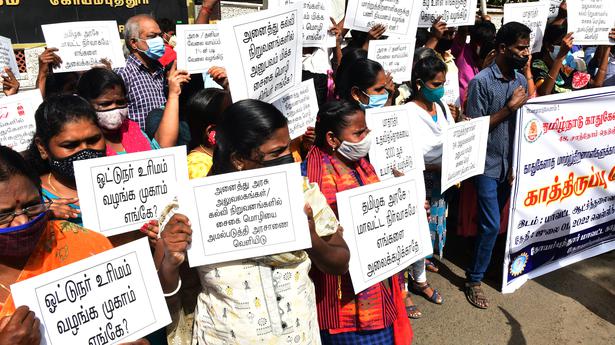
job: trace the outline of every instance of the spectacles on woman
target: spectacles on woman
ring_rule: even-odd
[[[13,221],[15,217],[22,215],[26,215],[30,219],[34,218],[39,215],[49,210],[52,204],[52,201],[46,197],[44,197],[41,203],[24,208],[18,211],[2,213],[0,213],[0,227],[5,227]]]

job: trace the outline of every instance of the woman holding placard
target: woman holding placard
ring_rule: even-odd
[[[159,274],[164,291],[169,291],[171,296],[167,301],[171,309],[175,310],[178,302],[176,292],[191,288],[187,283],[191,276],[198,275],[200,286],[194,320],[194,335],[200,344],[221,344],[225,343],[248,344],[264,343],[271,344],[286,344],[289,339],[293,343],[320,344],[314,287],[309,275],[312,261],[321,271],[333,274],[343,274],[348,270],[349,251],[337,227],[329,231],[316,225],[321,221],[312,217],[312,208],[316,214],[317,203],[312,203],[313,198],[306,207],[312,242],[312,249],[203,266],[187,271],[180,268],[184,262],[186,249],[191,240],[190,221],[183,215],[175,214],[163,230],[157,251],[164,252]],[[273,105],[255,100],[244,100],[231,105],[222,115],[222,121],[217,127],[212,174],[222,174],[290,163],[294,162],[290,149],[290,138],[286,119]],[[315,186],[311,184],[307,190],[312,190]],[[324,197],[320,195],[325,207]]]
[[[40,323],[33,313],[25,306],[17,308],[13,302],[10,287],[13,283],[19,282],[110,249],[111,245],[105,237],[95,232],[84,229],[74,223],[50,220],[49,211],[52,205],[51,201],[43,196],[39,177],[26,163],[19,154],[4,146],[0,146],[0,230],[0,343],[17,344],[39,344],[41,337],[39,327]]]
[[[319,270],[312,270],[312,276],[317,289],[318,303],[318,319],[324,344],[407,344],[411,338],[411,331],[404,307],[402,294],[403,279],[396,275],[357,294],[353,290],[349,274],[337,275]],[[347,101],[326,103],[320,110],[317,121],[315,142],[304,163],[309,181],[319,185],[331,208],[337,212],[336,193],[380,181],[373,167],[366,158],[371,144],[371,137],[365,121],[365,113],[357,102]]]
[[[392,105],[395,97],[396,90],[390,73],[385,73],[382,65],[377,62],[364,58],[359,58],[355,60],[343,61],[336,79],[336,86],[339,97],[346,100],[356,102],[363,109],[375,108]]]
[[[41,104],[35,114],[36,130],[27,155],[30,162],[38,171],[42,184],[42,192],[44,196],[52,200],[51,210],[55,219],[65,219],[82,226],[73,166],[73,162],[79,160],[104,157],[106,148],[105,139],[101,130],[97,125],[96,114],[88,102],[79,96],[71,95],[51,96]]]

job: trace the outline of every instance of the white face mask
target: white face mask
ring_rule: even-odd
[[[372,138],[369,132],[360,142],[354,143],[343,141],[337,150],[342,156],[351,161],[356,161],[367,156],[369,152],[371,145],[371,140]]]
[[[117,108],[110,110],[100,112],[96,112],[97,114],[97,118],[99,126],[105,129],[110,130],[115,130],[121,127],[121,126],[127,117],[128,113],[128,106],[123,108]]]

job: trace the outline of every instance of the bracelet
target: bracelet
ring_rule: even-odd
[[[163,293],[164,297],[167,298],[174,296],[180,289],[182,285],[182,281],[180,277],[179,279],[177,288],[172,292],[170,293],[164,293],[164,290]]]

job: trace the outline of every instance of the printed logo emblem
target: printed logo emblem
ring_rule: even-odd
[[[527,142],[532,143],[538,140],[538,139],[542,134],[542,130],[539,121],[534,119],[534,120],[529,121],[526,125],[524,129],[524,137]]]
[[[517,276],[521,275],[525,268],[529,258],[528,254],[524,252],[517,256],[513,261],[511,265],[510,270],[511,275],[516,277]]]

